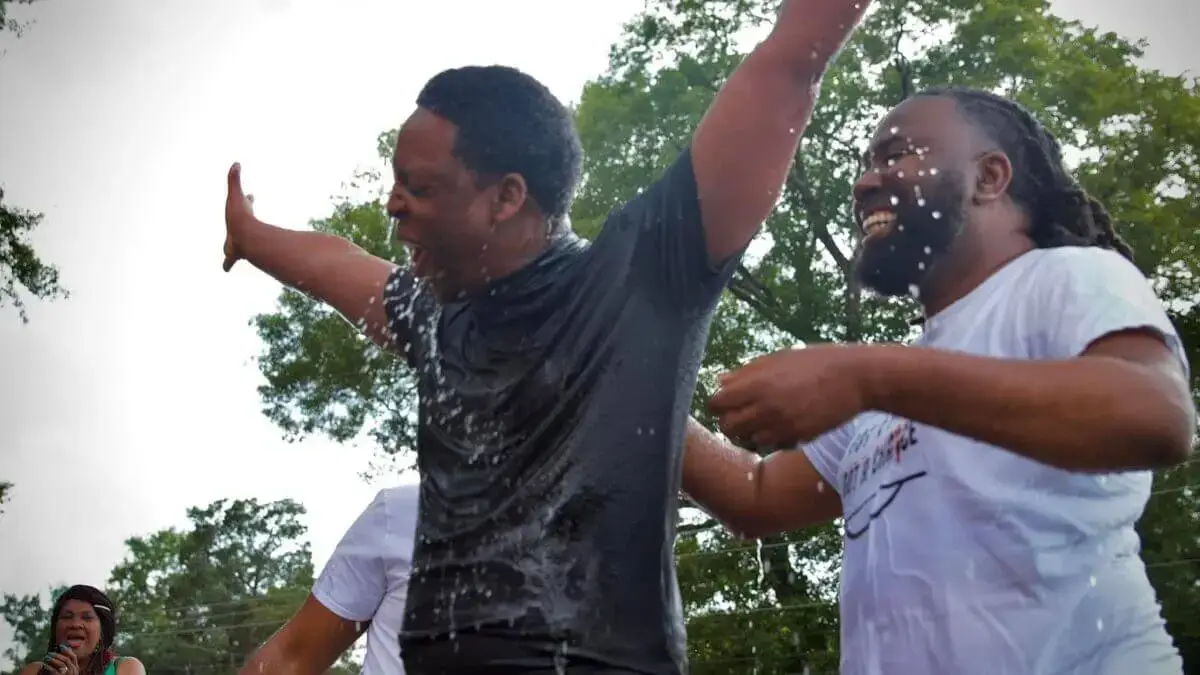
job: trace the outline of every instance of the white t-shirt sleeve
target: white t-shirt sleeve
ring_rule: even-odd
[[[1096,341],[1109,334],[1132,329],[1146,329],[1159,334],[1179,360],[1185,374],[1189,372],[1189,365],[1180,339],[1150,283],[1135,265],[1114,251],[1097,248],[1066,247],[1055,250],[1054,256],[1043,261],[1042,278],[1037,281],[1046,291],[1037,295],[1045,300],[1035,304],[1033,322],[1039,329],[1035,333],[1034,355],[1052,359],[1072,358],[1083,353]]]
[[[384,552],[387,548],[388,532],[388,512],[384,491],[381,491],[351,526],[340,541],[313,587],[312,594],[325,607],[344,619],[364,622],[372,620],[387,591],[387,578]]]
[[[852,437],[852,421],[821,436],[808,443],[801,446],[800,450],[804,452],[822,478],[841,495],[841,487],[839,477],[842,462]]]

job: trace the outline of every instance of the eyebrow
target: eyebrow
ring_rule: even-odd
[[[879,155],[898,143],[902,143],[906,146],[910,145],[916,147],[929,147],[928,139],[918,136],[891,135],[886,138],[875,142],[870,146],[864,152],[860,160],[864,166],[869,166],[873,157]]]

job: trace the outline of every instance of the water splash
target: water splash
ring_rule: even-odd
[[[763,556],[763,543],[761,539],[756,539],[755,544],[756,554],[756,558],[758,565],[758,572],[757,581],[760,587],[765,584],[766,567]]]

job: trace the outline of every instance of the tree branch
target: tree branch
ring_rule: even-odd
[[[801,158],[797,159],[787,177],[787,186],[796,193],[805,212],[806,219],[817,238],[827,250],[844,276],[849,277],[851,266],[849,256],[845,254],[832,236],[827,223],[820,212],[820,208],[808,185],[806,168]]]

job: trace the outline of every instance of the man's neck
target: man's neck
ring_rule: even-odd
[[[969,237],[961,237],[937,266],[930,270],[930,275],[921,286],[920,298],[926,319],[931,318],[971,292],[1007,264],[1035,247],[1028,237],[1014,232],[1011,236],[993,238],[985,242]]]

